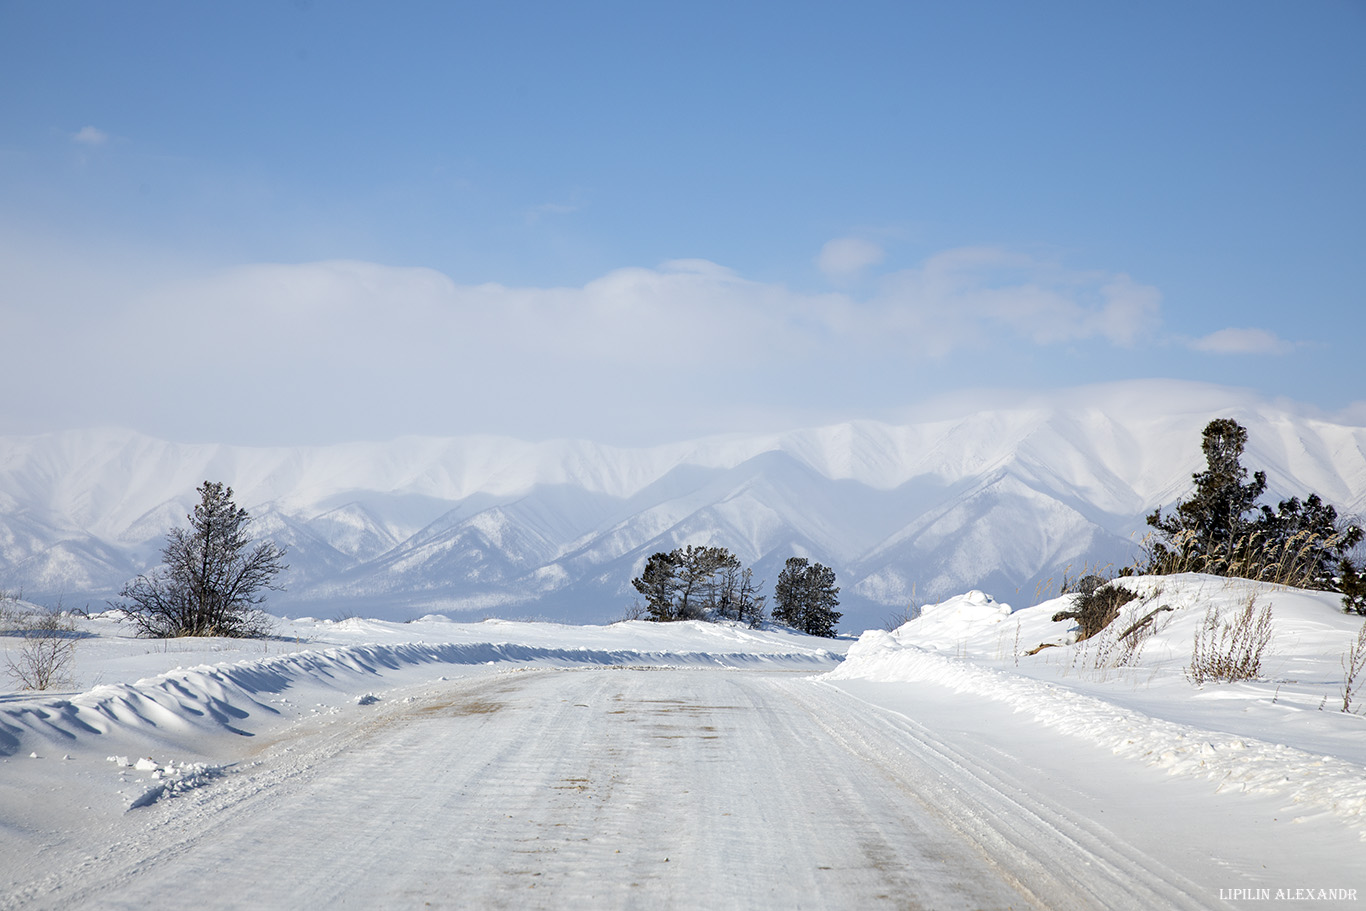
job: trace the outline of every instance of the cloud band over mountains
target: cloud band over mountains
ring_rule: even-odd
[[[747,415],[762,415],[768,430],[904,406],[943,377],[1018,385],[1000,365],[1024,352],[1057,361],[1078,344],[1132,352],[1164,343],[1161,292],[1121,272],[1078,269],[1022,252],[996,247],[966,247],[937,253],[913,268],[889,271],[859,290],[802,289],[756,280],[704,259],[673,260],[654,268],[618,268],[574,288],[461,283],[434,269],[344,260],[175,271],[106,260],[78,270],[11,252],[9,326],[12,337],[62,337],[62,350],[21,349],[14,356],[25,375],[46,377],[17,408],[21,431],[44,415],[67,414],[65,426],[115,423],[179,438],[219,439],[211,428],[224,426],[246,442],[310,441],[314,424],[335,439],[380,439],[407,433],[499,432],[532,437],[583,436],[660,440],[748,427]],[[1270,332],[1230,328],[1188,347],[1218,353],[1285,348]],[[837,264],[862,270],[876,261],[872,248],[845,245]]]

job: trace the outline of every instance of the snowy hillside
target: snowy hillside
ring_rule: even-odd
[[[523,442],[498,438],[406,439],[306,448],[259,448],[171,443],[113,429],[0,439],[0,587],[36,600],[97,607],[129,578],[155,564],[165,531],[183,520],[203,479],[225,480],[265,533],[291,548],[286,592],[271,598],[275,612],[356,612],[401,620],[437,611],[594,622],[614,619],[632,599],[629,582],[651,552],[701,542],[727,546],[772,584],[786,556],[803,554],[837,569],[848,630],[879,625],[890,610],[974,587],[1026,601],[1044,581],[1088,561],[1129,563],[1146,513],[1187,493],[1200,460],[1199,431],[1214,416],[1232,415],[1250,429],[1247,465],[1267,470],[1275,497],[1316,491],[1348,513],[1366,509],[1366,428],[1331,424],[1229,389],[1147,381],[1076,390],[1042,402],[896,426],[861,422],[787,433],[711,438],[650,448],[627,449],[577,441]]]
[[[1220,789],[1281,795],[1296,802],[1304,813],[1335,813],[1366,837],[1366,719],[1360,714],[1366,699],[1366,674],[1359,674],[1349,695],[1344,663],[1362,626],[1362,617],[1344,612],[1337,595],[1200,574],[1125,578],[1119,583],[1138,595],[1112,624],[1092,639],[1073,643],[1074,624],[1052,618],[1071,604],[1070,595],[1018,610],[978,590],[924,607],[921,615],[892,632],[866,631],[832,678],[889,682],[926,682],[1001,702],[1049,731],[1085,740],[1114,753],[1180,775],[1214,781]],[[1211,615],[1226,623],[1249,604],[1269,611],[1272,632],[1256,679],[1194,686],[1189,674],[1194,640]],[[1120,636],[1156,608],[1151,623],[1124,640]]]

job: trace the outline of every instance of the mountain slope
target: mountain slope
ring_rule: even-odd
[[[837,569],[848,628],[879,622],[889,607],[982,587],[1001,598],[1029,601],[1040,583],[1084,564],[1130,561],[1147,513],[1190,492],[1190,474],[1200,468],[1199,432],[1212,416],[1233,416],[1250,429],[1246,466],[1267,470],[1273,498],[1317,491],[1348,514],[1366,509],[1366,428],[1337,424],[1217,386],[1147,382],[1072,390],[1052,399],[899,425],[863,421],[780,434],[734,435],[636,450],[579,441],[524,442],[490,437],[415,439],[304,448],[255,448],[165,442],[125,431],[100,430],[0,439],[0,587],[72,605],[111,597],[128,578],[156,563],[163,535],[191,510],[199,482],[225,480],[268,535],[290,547],[288,590],[270,598],[277,612],[357,612],[403,620],[424,613],[473,611],[579,620],[611,620],[633,599],[629,583],[650,553],[694,542],[728,546],[771,585],[787,556],[803,554]]]

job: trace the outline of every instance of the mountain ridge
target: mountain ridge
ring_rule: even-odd
[[[1148,512],[1190,492],[1190,474],[1202,467],[1199,432],[1211,417],[1232,416],[1250,429],[1244,466],[1268,471],[1270,500],[1317,491],[1346,515],[1366,508],[1366,428],[1299,413],[1291,406],[1204,384],[1124,383],[1062,392],[1051,406],[1032,401],[906,424],[857,421],[783,433],[735,434],[634,449],[569,439],[534,443],[484,435],[306,447],[256,447],[176,443],[109,428],[0,439],[0,587],[38,597],[103,600],[156,561],[166,530],[183,522],[203,479],[225,480],[266,533],[292,548],[288,591],[270,597],[271,609],[360,612],[395,620],[432,612],[500,611],[574,621],[612,620],[633,599],[629,581],[649,553],[693,542],[726,545],[771,583],[787,556],[802,554],[836,568],[850,621],[867,622],[897,604],[985,587],[1002,600],[1027,599],[1038,583],[1084,561],[1128,563]],[[1176,406],[1165,411],[1149,399],[1154,390],[1175,394]]]

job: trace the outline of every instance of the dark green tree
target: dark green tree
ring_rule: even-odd
[[[658,552],[649,556],[641,576],[632,580],[632,586],[646,599],[646,607],[650,615],[650,619],[659,622],[669,622],[677,619],[674,601],[678,585],[678,565],[673,553]]]
[[[1255,524],[1252,544],[1269,559],[1274,558],[1281,573],[1295,579],[1298,586],[1323,590],[1347,590],[1339,584],[1350,566],[1347,555],[1362,539],[1362,529],[1355,524],[1341,521],[1334,507],[1323,502],[1317,494],[1310,494],[1302,503],[1296,496],[1280,502],[1275,510],[1264,505]]]
[[[1338,581],[1338,588],[1343,594],[1342,602],[1345,610],[1361,615],[1366,615],[1366,576],[1361,573],[1352,561],[1344,559],[1341,566],[1341,571]]]
[[[805,557],[789,557],[779,574],[775,586],[772,615],[774,620],[798,629],[802,628],[805,603],[805,575],[809,562]]]
[[[818,563],[812,564],[804,557],[792,557],[787,560],[775,586],[773,616],[775,620],[782,622],[810,635],[833,637],[842,612],[837,612],[839,588],[834,585],[836,578],[834,571]]]
[[[259,608],[266,589],[280,590],[273,580],[287,567],[283,561],[286,551],[270,541],[254,542],[249,534],[249,514],[233,502],[232,489],[221,483],[206,481],[198,490],[202,499],[189,516],[190,528],[172,528],[162,551],[163,566],[126,584],[120,595],[127,601],[120,605],[144,635],[159,637],[198,636],[254,637],[269,632],[269,619]]]
[[[764,597],[757,594],[751,570],[743,567],[740,560],[724,546],[688,545],[667,553],[658,552],[650,556],[641,575],[632,580],[632,585],[645,599],[645,606],[651,620],[664,621],[733,618],[757,627],[764,617]]]
[[[1340,519],[1335,508],[1313,493],[1302,501],[1296,497],[1281,501],[1276,508],[1255,505],[1268,486],[1265,473],[1257,470],[1249,483],[1240,460],[1248,438],[1246,428],[1226,417],[1209,422],[1203,433],[1202,447],[1207,461],[1206,471],[1194,474],[1196,493],[1164,517],[1159,509],[1146,518],[1159,539],[1151,550],[1147,571],[1157,573],[1192,571],[1235,576],[1345,593],[1344,605],[1355,611],[1362,597],[1349,594],[1360,584],[1357,570],[1347,555],[1364,539],[1361,526]]]
[[[1236,542],[1246,537],[1251,525],[1244,517],[1266,489],[1265,472],[1256,471],[1251,482],[1246,482],[1247,472],[1240,462],[1247,440],[1247,430],[1232,419],[1222,418],[1211,421],[1202,432],[1202,447],[1207,463],[1206,471],[1193,474],[1196,490],[1193,496],[1177,504],[1174,512],[1163,517],[1160,508],[1147,517],[1147,523],[1164,538],[1153,554],[1157,561],[1187,567],[1198,566],[1206,572],[1224,575],[1233,561]]]

